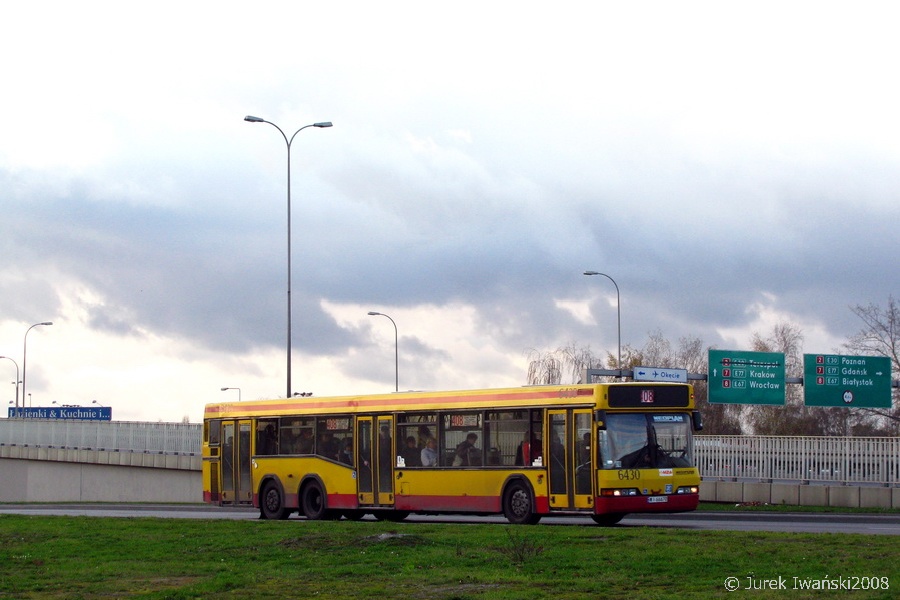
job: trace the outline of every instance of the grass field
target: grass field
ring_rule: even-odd
[[[444,524],[290,520],[286,522],[136,518],[46,517],[0,515],[0,598],[22,599],[65,598],[366,598],[459,599],[791,597],[897,598],[900,587],[900,565],[897,539],[892,536],[724,532],[629,527],[565,526],[516,527],[492,524]],[[800,589],[796,586],[847,585],[837,578],[880,589],[823,591]],[[728,577],[737,588],[733,593],[725,589]],[[784,585],[785,592],[757,588]]]

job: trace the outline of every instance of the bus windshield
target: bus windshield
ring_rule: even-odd
[[[691,425],[689,415],[681,414],[607,414],[606,429],[599,431],[600,465],[605,469],[627,469],[689,467],[692,465],[691,446]]]

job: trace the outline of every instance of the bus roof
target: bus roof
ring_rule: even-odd
[[[554,386],[529,386],[510,388],[425,392],[418,391],[383,394],[327,397],[282,398],[237,402],[206,404],[204,418],[229,418],[257,416],[306,415],[409,411],[419,411],[531,407],[538,405],[592,406],[605,404],[606,390],[610,387],[630,387],[653,388],[680,386],[691,387],[686,384],[633,382],[622,383]],[[691,393],[690,407],[694,406]]]

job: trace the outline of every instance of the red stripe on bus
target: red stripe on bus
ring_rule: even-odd
[[[364,408],[374,406],[389,406],[401,409],[429,403],[446,405],[499,402],[511,402],[527,400],[546,400],[563,401],[572,397],[561,390],[551,391],[529,391],[483,394],[463,395],[405,396],[401,394],[390,398],[376,397],[378,398],[361,397],[308,400],[282,400],[268,402],[262,401],[244,404],[220,404],[207,406],[205,412],[209,415],[230,412],[238,412],[241,407],[252,407],[253,412],[275,411],[280,412],[295,410],[299,408],[312,410]],[[573,396],[593,396],[594,388],[578,388]]]
[[[397,495],[395,499],[395,509],[400,510],[418,511],[463,512],[484,512],[497,513],[501,512],[500,498],[495,496],[471,496],[467,495],[453,496],[431,495],[419,495],[401,496]]]
[[[356,494],[327,494],[327,507],[330,509],[358,509],[358,503]]]

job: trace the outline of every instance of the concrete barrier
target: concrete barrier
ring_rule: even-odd
[[[165,502],[188,503],[202,502],[201,457],[193,455],[157,454],[0,445],[0,502],[98,501],[103,502]],[[900,487],[858,486],[835,486],[783,483],[722,481],[702,481],[700,488],[700,501],[739,504],[744,502],[806,506],[900,509]]]
[[[773,483],[771,486],[771,499],[769,503],[779,505],[800,505],[800,484],[779,484]]]
[[[202,477],[200,471],[177,469],[166,469],[55,461],[11,459],[0,458],[0,502],[136,502],[197,503],[202,502]]]
[[[845,507],[858,508],[860,500],[860,488],[856,487],[828,486],[828,506],[839,507]]]
[[[894,488],[871,486],[834,486],[780,483],[754,482],[702,481],[700,487],[700,498],[702,502],[737,503],[758,503],[793,506],[900,509],[900,488]]]
[[[872,488],[859,488],[859,506],[863,508],[883,508],[892,506],[892,491],[897,491],[882,487],[880,488],[870,487]]]

